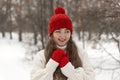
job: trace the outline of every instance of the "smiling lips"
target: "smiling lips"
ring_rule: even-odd
[[[64,39],[57,39],[61,42],[64,42],[66,40]]]

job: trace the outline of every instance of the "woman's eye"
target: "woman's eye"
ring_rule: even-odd
[[[60,33],[60,31],[58,30],[56,31],[54,32],[56,33]]]
[[[71,31],[67,30],[66,29],[65,33],[69,33]]]

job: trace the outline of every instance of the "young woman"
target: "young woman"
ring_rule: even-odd
[[[48,27],[49,33],[50,39],[49,39],[45,49],[40,51],[36,56],[34,62],[34,64],[32,72],[32,80],[93,80],[94,78],[94,73],[92,68],[87,58],[87,55],[82,50],[78,50],[76,45],[75,44],[72,39],[72,34],[73,30],[72,23],[71,19],[66,15],[65,10],[61,7],[57,7],[55,10],[55,15],[50,19],[49,28]]]

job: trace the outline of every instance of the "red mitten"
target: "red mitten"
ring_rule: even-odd
[[[60,65],[60,68],[64,67],[69,61],[68,57],[64,56],[60,62],[59,67]]]
[[[63,50],[59,49],[58,49],[54,51],[52,55],[52,59],[57,62],[60,63],[60,62],[62,58],[65,54]]]
[[[68,59],[69,57],[69,51],[66,51],[65,55]]]

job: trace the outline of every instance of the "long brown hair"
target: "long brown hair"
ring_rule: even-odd
[[[67,44],[66,51],[69,51],[70,52],[69,57],[69,59],[72,64],[75,68],[80,67],[82,67],[82,62],[78,54],[78,51],[76,46],[72,39],[72,37],[71,37]],[[49,37],[51,38],[49,39],[45,49],[45,53],[46,63],[48,62],[51,57],[51,56],[53,52],[53,51],[57,49],[56,45],[53,39],[53,37]],[[60,68],[58,66],[56,70],[54,73],[53,79],[56,80],[67,80],[67,76],[66,78],[61,72]]]

